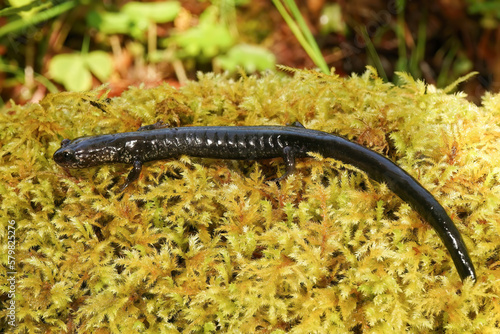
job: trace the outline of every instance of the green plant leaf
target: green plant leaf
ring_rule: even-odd
[[[323,7],[320,22],[320,30],[322,34],[337,33],[344,35],[346,34],[346,25],[342,17],[342,8],[340,4],[336,3],[327,4]]]
[[[72,91],[82,91],[90,89],[92,84],[92,78],[91,74],[87,68],[84,59],[78,54],[61,54],[53,57],[49,65],[49,73],[55,81],[62,83],[67,90]]]
[[[128,15],[131,19],[135,20],[142,19],[146,19],[152,21],[156,23],[164,23],[173,21],[177,16],[180,10],[181,6],[179,2],[175,1],[170,1],[166,2],[152,2],[148,3],[134,2],[130,2],[126,4],[122,7],[121,12]]]
[[[92,11],[88,13],[86,19],[88,25],[94,28],[103,33],[108,34],[128,34],[131,30],[134,23],[128,14],[120,13],[105,12],[101,13],[96,11]]]
[[[176,44],[180,49],[177,53],[177,57],[193,57],[212,58],[221,53],[225,52],[235,42],[227,26],[217,21],[217,12],[214,6],[208,8],[200,16],[200,21],[199,25],[176,35],[166,40],[165,45]]]
[[[223,70],[234,71],[239,67],[244,68],[246,72],[251,73],[268,69],[274,68],[275,64],[275,56],[269,51],[264,48],[257,46],[245,44],[238,44],[231,48],[227,54],[218,56],[215,59],[216,62]]]
[[[103,51],[93,51],[88,54],[85,58],[85,62],[90,70],[101,82],[105,82],[110,76],[112,72],[112,67],[113,65],[111,57],[109,54]]]
[[[168,2],[148,3],[130,2],[123,6],[120,12],[103,12],[91,11],[87,16],[87,24],[106,34],[114,34],[118,33],[131,35],[135,38],[142,39],[145,31],[148,29],[150,22],[163,23],[173,21],[177,16],[181,7],[179,2],[175,1]]]

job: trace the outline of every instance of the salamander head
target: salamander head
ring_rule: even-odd
[[[99,165],[106,163],[117,162],[117,151],[108,145],[103,145],[102,140],[96,140],[96,137],[83,137],[74,140],[64,139],[61,143],[61,148],[56,151],[53,156],[54,161],[62,167],[71,168],[82,168]]]

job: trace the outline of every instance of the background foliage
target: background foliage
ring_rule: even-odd
[[[41,100],[47,93],[63,89],[75,91],[98,87],[102,82],[109,82],[115,97],[129,86],[144,83],[150,88],[166,81],[177,86],[196,77],[196,71],[236,72],[236,66],[248,71],[274,69],[274,63],[299,68],[319,67],[326,74],[332,66],[342,76],[363,72],[366,65],[373,65],[385,80],[397,83],[396,71],[404,71],[442,88],[469,72],[477,71],[479,75],[461,86],[471,100],[478,104],[485,90],[497,91],[500,68],[498,64],[498,35],[499,9],[497,1],[472,0],[448,1],[416,1],[396,0],[392,1],[276,0],[210,0],[157,1],[152,2],[116,0],[103,2],[94,0],[48,1],[8,0],[0,3],[0,105],[12,99],[18,103]],[[95,51],[103,52],[108,55],[91,56]]]

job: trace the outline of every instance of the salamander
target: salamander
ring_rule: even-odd
[[[294,172],[295,159],[308,157],[308,152],[315,152],[353,166],[366,173],[371,179],[383,183],[424,218],[437,232],[450,254],[462,281],[469,277],[476,281],[476,273],[465,244],[457,228],[440,203],[414,178],[387,158],[365,147],[335,135],[321,131],[306,129],[298,122],[290,126],[203,126],[164,128],[159,123],[141,128],[137,131],[77,138],[73,140],[64,139],[61,144],[61,148],[54,153],[53,158],[56,163],[67,168],[82,168],[110,163],[125,163],[133,166],[120,190],[120,192],[139,177],[144,163],[150,161],[174,158],[184,155],[203,158],[255,160],[282,157],[286,166],[286,172],[279,180]]]

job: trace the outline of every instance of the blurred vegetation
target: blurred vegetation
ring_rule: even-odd
[[[500,69],[497,50],[500,9],[498,1],[466,0],[454,1],[372,1],[356,0],[345,2],[326,0],[255,0],[198,0],[143,2],[117,0],[104,2],[92,0],[48,1],[11,0],[5,2],[0,12],[0,105],[11,99],[17,103],[40,100],[46,93],[62,90],[86,90],[107,82],[115,96],[131,85],[155,86],[165,81],[178,86],[195,77],[197,71],[228,71],[232,73],[274,70],[276,63],[297,68],[317,68],[328,74],[333,66],[338,74],[361,73],[367,65],[373,65],[385,80],[397,82],[394,71],[403,71],[443,88],[468,72],[477,71],[479,76],[460,87],[477,103],[485,90],[496,90]]]

